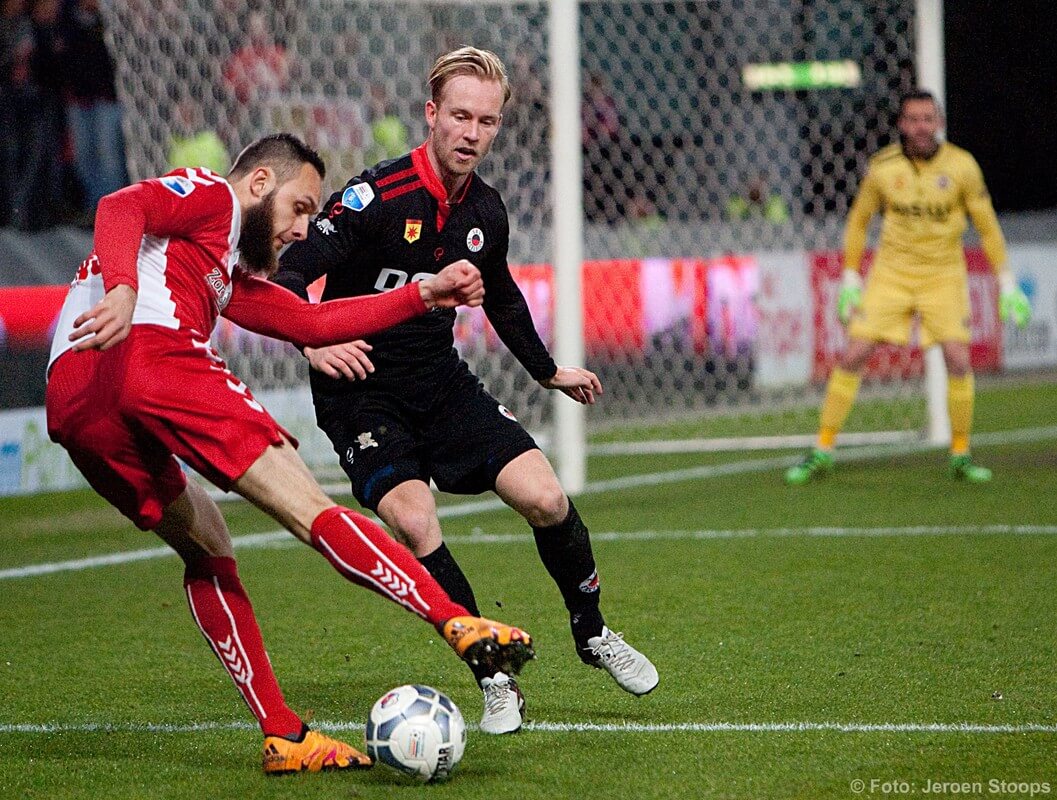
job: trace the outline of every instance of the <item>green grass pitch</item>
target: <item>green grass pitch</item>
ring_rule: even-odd
[[[826,481],[800,488],[784,487],[779,466],[584,495],[577,504],[594,534],[607,619],[655,660],[663,680],[645,699],[626,696],[603,673],[581,666],[572,650],[560,597],[541,567],[526,526],[509,510],[445,518],[450,545],[475,585],[481,609],[528,628],[537,638],[539,658],[522,675],[531,725],[516,736],[492,738],[471,730],[465,757],[449,784],[407,787],[386,771],[265,778],[259,768],[259,738],[248,712],[189,617],[176,558],[159,558],[0,581],[0,798],[482,798],[834,798],[906,796],[1019,797],[1057,793],[1057,442],[1044,434],[1027,443],[1004,439],[1001,431],[1057,425],[1057,387],[982,390],[978,405],[978,459],[996,471],[990,486],[951,484],[940,451],[898,454],[842,463]],[[242,577],[254,601],[273,663],[291,706],[358,744],[367,709],[386,689],[404,682],[427,682],[449,693],[473,724],[482,710],[469,674],[427,625],[372,594],[346,583],[308,547],[281,542],[237,550]],[[0,571],[159,546],[88,493],[5,499],[0,507]],[[601,458],[592,460],[590,480],[669,472],[710,464],[781,461],[788,453]],[[235,535],[275,530],[275,524],[244,504],[224,505]],[[692,424],[664,434],[702,435]]]

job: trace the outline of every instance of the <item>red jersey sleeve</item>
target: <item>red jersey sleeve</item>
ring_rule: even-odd
[[[250,275],[238,267],[233,273],[231,298],[222,315],[241,327],[270,337],[289,341],[299,347],[319,347],[346,342],[373,334],[426,312],[427,308],[421,297],[417,283],[410,283],[399,289],[379,294],[332,300],[316,304],[310,303],[277,284]]]
[[[194,239],[196,233],[215,226],[230,228],[233,215],[237,213],[233,193],[224,179],[205,170],[181,170],[162,177],[140,182],[101,198],[97,208],[94,239],[94,251],[99,260],[106,291],[124,283],[138,290],[137,259],[143,235]]]

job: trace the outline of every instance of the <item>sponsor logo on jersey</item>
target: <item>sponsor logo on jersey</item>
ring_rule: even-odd
[[[223,311],[230,300],[232,289],[230,283],[225,282],[224,275],[219,267],[214,267],[212,271],[204,276],[207,283],[216,295],[216,301],[218,310]]]
[[[403,238],[409,243],[413,243],[418,240],[421,236],[422,220],[414,219],[406,219]]]
[[[584,593],[593,593],[598,591],[600,583],[597,571],[593,571],[591,575],[584,581],[579,584],[579,590]]]
[[[347,187],[343,193],[341,204],[350,209],[358,212],[367,207],[374,198],[374,192],[370,185],[365,183],[360,183]]]
[[[889,206],[894,213],[904,216],[919,218],[926,217],[936,222],[945,223],[953,210],[953,205],[949,204],[914,203],[910,204],[893,203]]]
[[[192,193],[195,187],[195,183],[191,180],[180,176],[172,175],[163,177],[160,180],[161,184],[175,194],[181,197],[185,197]]]
[[[224,275],[220,270],[220,266],[214,266],[209,274],[205,276],[205,282],[209,284],[209,288],[217,297],[217,310],[222,311],[227,308],[227,303],[231,298],[231,284],[224,281]]]
[[[324,235],[328,236],[337,230],[329,218],[323,217],[319,217],[315,222],[317,229]]]
[[[467,248],[474,253],[478,252],[484,247],[484,238],[483,233],[480,228],[475,227],[468,232],[466,242]]]
[[[345,459],[350,466],[354,462],[355,447],[351,446],[347,448],[345,455]]]
[[[378,447],[378,443],[374,440],[371,432],[365,432],[357,435],[357,442],[361,450],[364,450],[370,447]]]
[[[516,422],[517,420],[514,414],[507,409],[504,405],[500,404],[498,407],[499,412],[505,417],[511,420]]]
[[[950,180],[948,176],[944,175],[939,175],[936,181],[936,184],[939,189],[943,190],[947,189],[950,185]]]

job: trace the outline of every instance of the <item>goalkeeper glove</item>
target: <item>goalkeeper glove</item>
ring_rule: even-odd
[[[837,302],[838,317],[843,324],[847,324],[855,310],[860,306],[862,299],[863,280],[856,270],[844,269]]]
[[[1000,291],[999,309],[1000,319],[1004,322],[1010,319],[1020,328],[1026,327],[1031,318],[1032,312],[1030,303],[1027,297],[1017,284],[1012,273],[1008,270],[1003,270],[998,276]]]

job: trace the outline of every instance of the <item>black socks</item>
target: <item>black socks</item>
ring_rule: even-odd
[[[533,527],[534,537],[541,560],[559,589],[569,612],[572,631],[578,649],[586,648],[588,638],[600,636],[604,622],[599,608],[600,594],[600,585],[591,548],[588,531],[571,500],[569,500],[569,511],[564,521],[554,526],[543,528]]]

